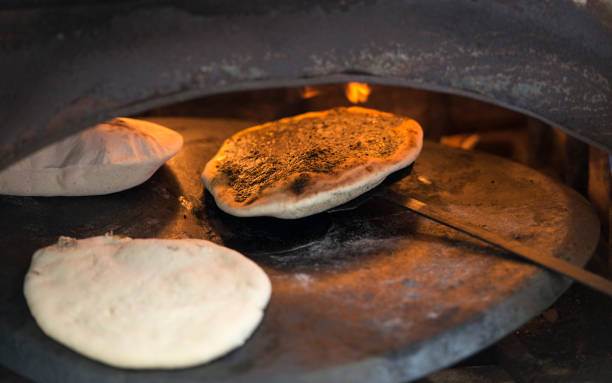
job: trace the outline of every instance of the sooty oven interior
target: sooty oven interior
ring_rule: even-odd
[[[482,248],[477,244],[379,203],[366,203],[353,212],[324,215],[288,223],[265,218],[244,222],[218,212],[199,184],[188,181],[189,171],[168,164],[144,185],[116,195],[87,199],[1,197],[3,255],[0,360],[0,381],[186,381],[245,380],[286,381],[290,376],[311,381],[530,382],[612,381],[612,303],[608,297],[558,277]],[[407,190],[457,208],[459,214],[491,224],[491,214],[508,212],[513,204],[536,194],[532,208],[545,210],[547,194],[572,189],[571,199],[587,198],[599,220],[599,227],[583,223],[568,203],[563,242],[549,249],[594,271],[610,276],[610,152],[612,148],[612,6],[606,1],[533,2],[529,1],[321,1],[181,2],[145,1],[119,2],[34,0],[1,2],[2,52],[0,168],[61,137],[115,116],[136,116],[165,124],[187,136],[182,162],[200,169],[228,134],[251,125],[312,110],[356,104],[411,117],[422,123],[427,142]],[[87,236],[111,230],[129,236],[203,237],[239,249],[266,268],[279,292],[252,343],[209,366],[176,372],[115,370],[85,359],[46,340],[30,319],[20,288],[31,252],[60,235]],[[407,264],[385,246],[401,237],[410,237],[409,253],[421,261]],[[523,233],[519,213],[515,235],[528,241],[545,242],[546,223]],[[446,275],[450,262],[473,273]],[[495,184],[515,187],[511,192],[495,189]],[[443,275],[457,285],[438,285]],[[474,214],[475,205],[492,210]],[[364,275],[370,282],[355,282]]]

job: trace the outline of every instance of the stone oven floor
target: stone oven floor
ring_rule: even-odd
[[[521,383],[525,382],[550,383],[590,382],[595,383],[612,382],[612,299],[580,285],[574,285],[551,307],[534,318],[514,333],[492,346],[454,366],[417,381],[417,383]],[[28,383],[32,381],[15,374],[0,365],[0,383]]]

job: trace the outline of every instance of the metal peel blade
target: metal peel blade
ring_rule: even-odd
[[[463,233],[488,244],[516,255],[563,275],[612,297],[612,281],[595,274],[556,257],[538,251],[515,240],[507,239],[500,235],[480,227],[463,221],[448,213],[413,198],[406,197],[387,188],[376,190],[375,196],[382,198],[424,217]]]

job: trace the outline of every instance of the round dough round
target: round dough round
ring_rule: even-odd
[[[108,194],[128,189],[144,182],[161,166],[181,149],[183,142],[182,136],[174,131],[154,123],[128,118],[116,118],[108,122],[97,125],[43,148],[0,172],[0,194],[27,196],[79,196]]]
[[[74,350],[91,358],[117,367],[130,368],[176,368],[192,366],[212,360],[242,345],[260,323],[271,292],[271,284],[266,274],[255,263],[235,251],[204,240],[138,239],[113,236],[101,236],[78,240],[62,236],[57,244],[38,250],[34,255],[24,283],[24,294],[32,314],[43,331],[52,338]]]
[[[202,174],[202,180],[220,208],[228,213],[238,216],[271,216],[281,218],[299,218],[321,212],[344,203],[366,192],[381,183],[388,175],[409,165],[417,158],[422,147],[423,133],[419,124],[414,120],[375,110],[358,107],[350,107],[303,114],[249,128],[236,134],[226,141],[215,156],[208,162]]]

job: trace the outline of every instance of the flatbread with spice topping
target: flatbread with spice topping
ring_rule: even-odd
[[[422,147],[423,132],[419,124],[414,120],[375,110],[358,107],[350,107],[307,113],[252,127],[236,134],[226,141],[215,156],[208,162],[202,174],[202,180],[220,208],[230,214],[238,216],[269,216],[290,219],[312,215],[342,204],[366,192],[381,183],[388,175],[413,163],[419,154]]]

